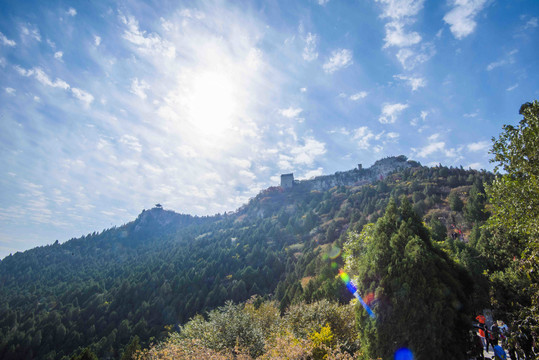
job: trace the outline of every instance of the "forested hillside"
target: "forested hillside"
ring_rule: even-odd
[[[326,299],[346,303],[352,298],[335,274],[343,264],[341,252],[348,230],[358,232],[368,223],[374,222],[383,214],[390,198],[408,197],[415,211],[423,217],[436,240],[450,239],[446,246],[461,246],[479,241],[478,225],[486,219],[484,185],[492,180],[492,173],[439,166],[430,168],[411,161],[412,166],[365,185],[335,187],[325,191],[311,190],[303,185],[286,190],[276,186],[263,191],[235,213],[201,218],[178,214],[158,207],[142,212],[134,222],[60,244],[56,243],[6,257],[0,264],[1,293],[0,324],[0,353],[5,359],[36,358],[63,358],[87,346],[102,358],[119,358],[135,334],[143,345],[165,334],[198,313],[204,313],[231,300],[238,303],[256,294],[277,301],[281,313],[290,305]]]

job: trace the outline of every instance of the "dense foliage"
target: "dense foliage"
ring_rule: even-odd
[[[310,304],[303,303],[292,306],[281,316],[276,302],[263,302],[258,299],[253,299],[247,303],[235,305],[230,302],[208,314],[207,319],[198,315],[183,326],[180,333],[173,334],[165,341],[138,354],[138,359],[172,359],[185,358],[200,359],[205,358],[228,359],[234,358],[247,359],[259,358],[264,359],[352,359],[351,355],[357,352],[358,348],[357,334],[354,317],[353,305],[341,305],[324,300]]]
[[[539,331],[539,166],[539,101],[535,101],[521,105],[520,113],[523,117],[518,126],[504,125],[503,130],[498,139],[493,139],[494,144],[491,151],[494,156],[492,160],[497,165],[495,169],[496,176],[492,184],[487,190],[492,206],[492,216],[489,220],[488,228],[492,235],[492,243],[507,252],[511,252],[512,258],[519,261],[502,267],[494,279],[500,292],[505,293],[495,297],[497,307],[511,316],[514,322],[535,333]],[[507,295],[512,292],[511,301],[504,300],[503,295]]]

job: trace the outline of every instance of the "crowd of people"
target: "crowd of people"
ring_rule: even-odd
[[[488,321],[484,315],[480,314],[474,319],[477,321],[474,325],[476,331],[474,334],[474,354],[476,359],[485,359],[483,350],[488,353],[490,348],[494,353],[494,359],[499,360],[506,360],[509,358],[512,360],[522,360],[537,359],[539,356],[539,351],[536,334],[530,332],[528,327],[521,325],[512,330],[501,320],[493,321]]]

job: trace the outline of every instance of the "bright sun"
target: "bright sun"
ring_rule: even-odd
[[[237,111],[237,87],[229,75],[219,72],[206,72],[196,76],[193,80],[192,91],[189,95],[188,108],[189,119],[194,127],[204,134],[219,134],[231,126]]]

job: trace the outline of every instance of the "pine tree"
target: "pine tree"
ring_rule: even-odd
[[[414,359],[463,359],[466,351],[466,338],[469,318],[468,297],[464,289],[472,287],[472,281],[468,273],[450,260],[444,253],[433,246],[429,233],[405,198],[398,209],[393,198],[387,207],[385,214],[375,225],[366,225],[361,234],[352,235],[346,246],[346,268],[356,275],[355,279],[360,293],[375,298],[370,304],[376,317],[372,318],[359,306],[357,314],[360,331],[361,348],[369,358],[392,358],[396,350],[404,346],[409,347],[414,354]]]

